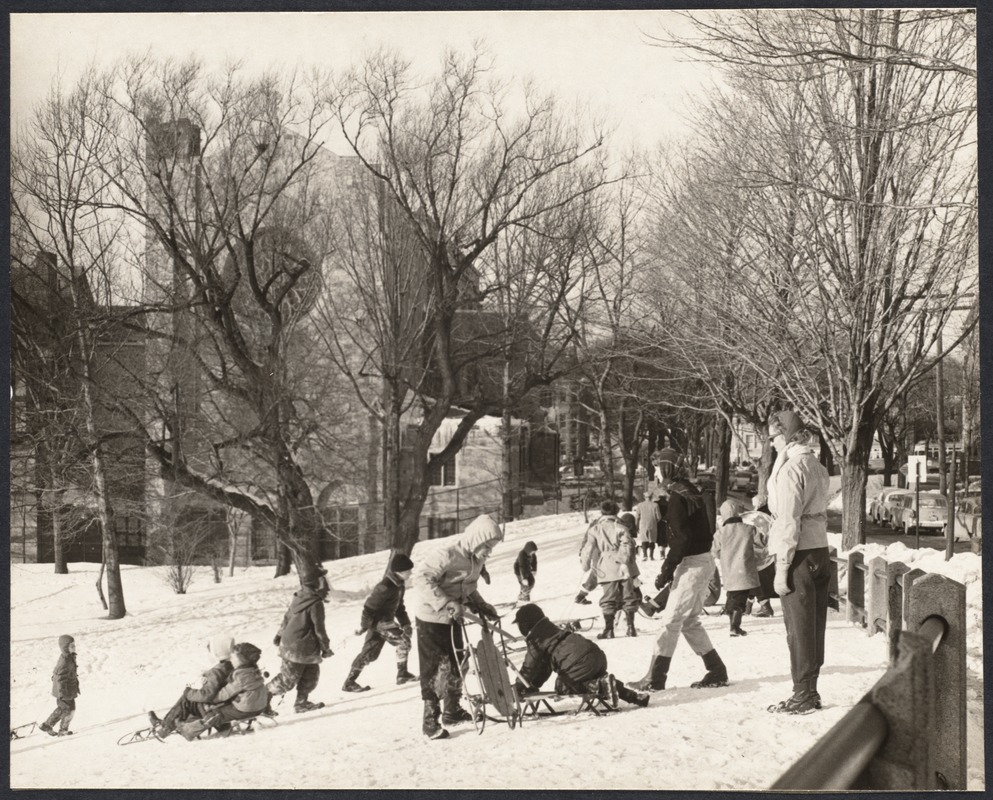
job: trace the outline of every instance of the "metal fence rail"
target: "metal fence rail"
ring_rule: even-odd
[[[859,587],[867,572],[887,581],[887,619],[883,620],[883,629],[891,631],[889,668],[873,688],[832,728],[770,787],[785,791],[966,789],[965,586],[944,576],[922,573],[915,577],[905,568],[863,570],[859,558],[853,563],[849,560],[848,588]],[[871,635],[881,629],[878,619],[868,623],[864,614],[855,615]],[[893,601],[895,590],[905,596],[905,602]]]

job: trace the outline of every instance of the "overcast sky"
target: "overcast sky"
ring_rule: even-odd
[[[616,126],[618,144],[639,143],[649,147],[662,136],[678,136],[686,131],[685,115],[702,88],[712,80],[708,67],[681,61],[673,50],[647,45],[645,34],[661,34],[665,24],[681,24],[670,11],[406,12],[87,14],[11,14],[11,126],[21,124],[60,74],[68,86],[91,60],[105,66],[127,53],[151,51],[155,55],[184,57],[193,53],[213,65],[237,58],[260,68],[321,65],[340,69],[381,45],[395,47],[419,67],[434,68],[446,46],[469,48],[476,38],[487,43],[502,74],[511,77],[534,76],[542,89],[555,92],[562,100],[587,102]]]

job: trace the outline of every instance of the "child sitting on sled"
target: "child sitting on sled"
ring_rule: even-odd
[[[514,621],[527,642],[528,651],[520,671],[523,680],[516,681],[515,688],[520,697],[539,689],[554,671],[556,675],[555,692],[562,694],[585,694],[591,692],[607,693],[612,679],[618,697],[626,702],[643,707],[648,705],[649,697],[647,693],[635,692],[608,673],[606,655],[598,645],[577,633],[565,630],[550,621],[536,604],[526,604],[517,610]]]

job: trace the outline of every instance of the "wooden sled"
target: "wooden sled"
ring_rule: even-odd
[[[478,734],[482,733],[487,721],[506,723],[512,729],[519,725],[523,716],[523,708],[510,680],[508,668],[514,669],[506,651],[506,639],[513,636],[503,631],[498,622],[492,623],[500,637],[500,647],[494,640],[491,624],[467,612],[462,623],[467,652],[461,668],[464,689],[472,712],[474,726]],[[471,644],[467,622],[477,623],[481,628],[479,640],[476,645]],[[488,706],[493,712],[487,712]]]

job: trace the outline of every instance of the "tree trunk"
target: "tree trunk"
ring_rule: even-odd
[[[941,329],[937,336],[937,362],[935,372],[936,388],[936,434],[938,449],[939,491],[943,495],[947,494],[946,475],[947,466],[945,429],[944,420],[944,391],[943,358]]]
[[[96,587],[98,594],[98,596],[104,609],[107,610],[108,606],[102,586],[102,582],[105,569],[105,563],[102,559],[96,582]]]
[[[601,398],[598,403],[599,407],[600,439],[600,464],[603,475],[602,479],[605,498],[613,499],[615,495],[615,488],[612,447],[612,438],[609,420],[605,402]]]
[[[63,534],[61,520],[61,514],[59,508],[61,503],[55,503],[51,513],[53,540],[53,550],[54,570],[55,574],[68,574],[68,569],[65,552],[65,543],[63,539]]]
[[[501,428],[502,457],[501,476],[502,498],[502,508],[503,520],[514,520],[512,454],[513,433],[512,420],[508,397],[510,374],[510,363],[505,361],[504,370],[504,405]]]
[[[719,415],[717,427],[717,444],[715,502],[719,506],[727,497],[729,489],[730,457],[732,442],[732,433],[727,420],[723,415]]]
[[[292,554],[287,544],[277,540],[276,566],[274,576],[276,578],[290,574],[291,568],[293,561]]]
[[[843,510],[842,521],[842,550],[848,550],[859,544],[865,544],[865,508],[867,476],[867,468],[874,427],[871,412],[864,408],[861,418],[854,434],[849,437],[850,446],[842,464],[842,473],[841,477]]]

